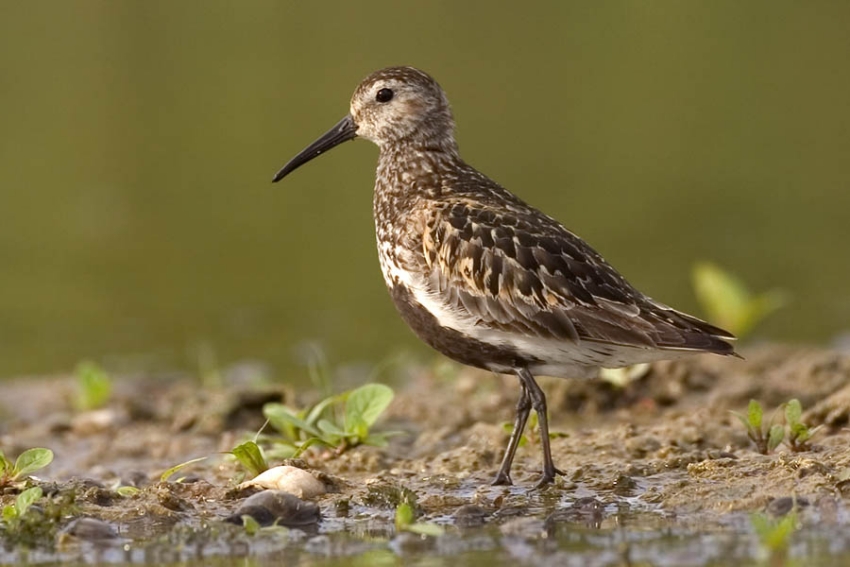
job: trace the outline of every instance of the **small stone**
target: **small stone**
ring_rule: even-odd
[[[649,435],[639,435],[628,439],[624,442],[624,446],[630,455],[637,458],[642,458],[651,453],[661,448],[661,443],[655,436]]]
[[[105,408],[97,410],[88,411],[73,417],[70,424],[72,430],[76,435],[85,436],[113,429],[126,421],[126,416],[111,408]]]
[[[801,508],[808,506],[809,502],[806,498],[796,497],[781,497],[773,500],[766,506],[765,511],[770,515],[777,517],[782,517],[789,513],[794,507]]]
[[[634,492],[638,487],[637,482],[632,478],[624,474],[619,474],[611,483],[611,488],[614,494],[625,497],[632,496]]]
[[[325,494],[327,490],[324,484],[307,471],[291,466],[278,466],[267,470],[256,477],[239,485],[239,489],[254,487],[287,492],[299,498],[312,498]]]
[[[106,522],[95,518],[83,517],[75,520],[64,529],[65,534],[84,540],[91,541],[100,541],[116,539],[118,535],[113,527]]]
[[[605,504],[593,497],[584,497],[578,499],[573,503],[572,507],[555,511],[546,518],[545,523],[545,528],[550,535],[553,534],[560,524],[578,524],[585,525],[589,527],[598,528],[601,524],[605,516]]]
[[[471,504],[460,506],[454,513],[453,516],[455,520],[455,524],[460,527],[477,527],[485,524],[488,516],[490,516],[490,512],[479,506]]]
[[[313,503],[302,500],[290,493],[277,490],[266,490],[251,496],[244,501],[234,514],[226,518],[227,522],[242,525],[242,516],[247,515],[252,517],[262,526],[267,526],[275,524],[291,527],[302,527],[318,523],[321,518],[319,507]]]

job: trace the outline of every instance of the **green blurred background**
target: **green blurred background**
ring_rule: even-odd
[[[387,296],[377,263],[371,214],[371,194],[377,150],[366,142],[347,144],[272,187],[270,178],[289,158],[345,115],[351,91],[367,73],[390,64],[414,64],[433,74],[448,92],[458,121],[461,149],[469,162],[585,237],[645,293],[685,310],[698,311],[689,276],[695,260],[715,260],[757,289],[782,287],[793,301],[759,328],[761,338],[827,343],[850,325],[850,2],[457,2],[61,1],[0,3],[0,172],[0,376],[65,371],[82,358],[122,361],[125,366],[192,368],[199,347],[213,351],[221,365],[250,358],[269,362],[280,376],[295,368],[299,343],[319,340],[334,361],[379,361],[403,349],[431,357],[399,321]]]

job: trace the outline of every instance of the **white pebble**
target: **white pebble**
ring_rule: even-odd
[[[256,477],[239,485],[240,489],[251,487],[284,491],[300,498],[311,498],[327,493],[326,486],[307,471],[291,466],[278,466],[267,470]]]

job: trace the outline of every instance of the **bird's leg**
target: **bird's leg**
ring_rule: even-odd
[[[538,488],[554,482],[555,474],[565,474],[555,467],[551,454],[548,423],[547,407],[545,394],[539,386],[532,375],[528,370],[523,368],[518,370],[517,375],[523,385],[530,399],[531,405],[537,414],[543,454],[543,475],[535,487]]]
[[[524,429],[526,425],[532,407],[532,403],[527,386],[524,381],[520,380],[521,394],[516,406],[516,415],[513,430],[500,467],[492,485],[512,485],[512,481],[510,477],[510,469]]]

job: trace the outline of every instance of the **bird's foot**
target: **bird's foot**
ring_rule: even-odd
[[[541,489],[549,485],[554,484],[556,475],[564,476],[566,474],[559,469],[553,467],[551,471],[545,471],[539,481],[534,485],[533,489]]]
[[[513,485],[512,479],[511,479],[509,474],[505,472],[500,470],[491,484],[493,486],[509,486]]]
[[[535,490],[543,488],[554,483],[555,477],[554,475],[544,475],[540,479],[533,487]]]

